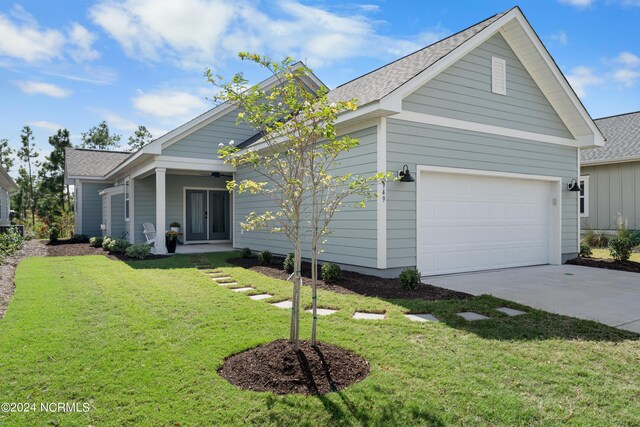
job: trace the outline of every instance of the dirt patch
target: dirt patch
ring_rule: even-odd
[[[353,272],[343,271],[341,283],[334,285],[325,284],[322,280],[318,280],[318,287],[342,294],[355,294],[386,299],[420,299],[432,301],[458,299],[458,300],[472,298],[470,294],[450,290],[423,283],[415,290],[406,290],[401,288],[398,279],[386,279]],[[280,257],[275,257],[270,265],[260,265],[256,258],[245,259],[241,258],[235,258],[227,260],[229,263],[255,271],[270,277],[286,280],[290,276],[284,271],[283,264],[284,259]],[[311,264],[305,261],[302,266],[303,284],[311,286]]]
[[[631,272],[640,273],[640,263],[632,261],[617,261],[609,259],[591,258],[579,257],[566,262],[567,264],[585,266],[592,267],[615,270]]]
[[[320,342],[315,348],[307,341],[301,341],[298,353],[287,340],[280,339],[229,357],[219,371],[220,375],[231,383],[242,388],[254,391],[267,391],[279,394],[295,394],[316,395],[341,390],[366,378],[370,370],[368,362],[359,356],[345,349]]]
[[[3,264],[0,265],[0,320],[3,317],[15,290],[14,278],[16,269],[21,260],[30,256],[47,256],[47,250],[43,242],[36,240],[25,241],[23,248],[11,257],[5,258]]]

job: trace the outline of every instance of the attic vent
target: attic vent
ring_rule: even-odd
[[[503,59],[495,57],[492,57],[492,92],[497,94],[506,95],[506,61]]]

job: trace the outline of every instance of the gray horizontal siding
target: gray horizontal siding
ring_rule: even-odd
[[[341,211],[335,214],[331,227],[332,235],[326,237],[325,251],[318,257],[324,261],[356,266],[376,268],[377,264],[377,217],[376,202],[372,200],[367,203],[365,208],[354,208],[353,199],[345,201]],[[263,213],[268,210],[275,210],[274,205],[265,195],[235,194],[234,247],[249,247],[255,250],[267,249],[275,253],[286,254],[292,250],[292,246],[283,234],[264,231],[243,232],[240,226],[250,212]],[[340,164],[331,172],[335,174],[350,173],[368,175],[376,173],[377,158],[376,151],[376,126],[351,133],[352,137],[359,139],[360,143],[358,147],[340,156]],[[248,179],[262,180],[258,174],[248,168],[240,168],[237,172],[237,180]],[[305,237],[303,257],[310,257],[309,239]]]
[[[124,193],[111,196],[111,236],[121,238],[127,237],[128,233],[128,222],[125,222],[124,215]]]
[[[144,243],[146,239],[143,233],[143,223],[149,222],[155,225],[155,182],[156,178],[154,174],[150,176],[142,179],[136,179],[133,186],[134,192],[134,243]]]
[[[218,159],[217,151],[220,143],[227,144],[232,140],[237,144],[241,143],[256,134],[257,132],[245,124],[237,125],[235,124],[237,113],[232,112],[210,124],[188,135],[181,140],[162,150],[162,155],[204,159]]]
[[[539,88],[500,34],[496,34],[480,46],[449,67],[424,86],[403,100],[404,110],[539,133],[563,137],[572,138],[571,134]],[[492,55],[506,60],[507,68],[507,90],[506,95],[491,93],[491,61]]]
[[[577,149],[569,147],[453,129],[398,120],[390,119],[387,123],[387,170],[400,170],[403,164],[408,164],[411,171],[416,171],[416,165],[424,165],[561,177],[564,185],[577,176]],[[416,228],[416,184],[393,182],[388,185],[387,196],[387,225],[388,229],[387,246],[387,266],[391,268],[411,266],[416,266],[416,248],[415,244]],[[563,190],[562,219],[562,253],[573,253],[577,252],[577,199]]]
[[[640,229],[640,162],[628,162],[608,165],[590,166],[582,166],[581,171],[581,176],[589,176],[589,191],[588,195],[589,211],[589,217],[583,217],[581,225],[583,229],[616,230],[618,221],[620,217],[629,229]]]
[[[107,212],[108,208],[108,195],[104,195],[101,197],[102,215],[102,224],[107,224],[108,218]],[[105,228],[102,232],[102,236],[106,238],[108,230]]]
[[[102,184],[83,182],[81,186],[82,190],[82,233],[90,237],[102,235],[101,225],[103,221],[102,211],[102,198],[98,193],[111,185],[103,183]]]
[[[9,218],[9,195],[8,191],[1,187],[0,188],[0,225],[7,225],[10,223]]]

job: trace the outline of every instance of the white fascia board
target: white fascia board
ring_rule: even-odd
[[[4,169],[0,165],[0,183],[4,189],[11,193],[17,192],[20,189],[17,185]]]
[[[139,178],[151,173],[157,168],[163,168],[169,170],[185,170],[190,171],[213,172],[213,171],[230,173],[235,172],[235,167],[225,163],[221,160],[207,159],[191,158],[171,156],[161,156],[155,156],[154,160],[130,172],[130,178]]]
[[[88,181],[96,181],[105,182],[109,182],[112,180],[107,179],[103,176],[86,176],[76,175],[72,175],[67,177],[67,179],[72,180],[79,179],[77,180]]]
[[[586,160],[581,162],[581,166],[585,167],[589,166],[593,166],[613,164],[622,163],[635,162],[640,161],[640,156],[633,156],[631,157],[623,157],[607,159],[591,160]]]
[[[105,194],[114,195],[120,194],[124,193],[124,188],[123,184],[115,187],[109,187],[102,190],[99,193],[101,196]]]

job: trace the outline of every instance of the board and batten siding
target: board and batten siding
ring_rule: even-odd
[[[124,218],[124,193],[107,196],[111,198],[111,236],[119,238],[126,238],[128,234],[128,224]]]
[[[8,191],[0,186],[0,225],[10,225],[9,214],[10,196]]]
[[[562,177],[562,188],[566,190],[566,184],[577,175],[577,148],[468,131],[393,119],[387,119],[387,169],[393,171],[400,170],[406,163],[414,174],[418,165],[423,165],[537,175]],[[387,197],[387,268],[416,266],[416,183],[393,182],[388,184]],[[578,224],[577,193],[562,191],[562,254],[573,254],[577,253],[577,230]]]
[[[232,112],[228,114],[186,136],[182,139],[163,149],[162,154],[167,156],[171,156],[204,159],[218,159],[217,153],[220,143],[227,144],[232,140],[238,145],[258,133],[245,124],[235,125],[237,113]]]
[[[549,102],[501,35],[498,33],[456,62],[419,89],[403,100],[403,110],[497,126],[568,138],[573,137]],[[506,60],[506,95],[492,93],[492,60],[493,56]]]
[[[134,230],[133,243],[145,243],[146,239],[143,233],[143,223],[149,222],[155,225],[156,213],[155,183],[156,179],[155,174],[149,176],[141,179],[135,179],[133,188],[134,190]]]
[[[589,176],[588,202],[589,206],[588,217],[583,217],[581,224],[583,230],[589,229],[600,230],[617,230],[618,221],[621,217],[627,229],[640,229],[640,162],[626,162],[614,164],[587,166],[581,166],[581,177]]]
[[[326,237],[324,251],[318,258],[323,261],[355,266],[377,268],[377,212],[375,200],[369,201],[364,208],[354,208],[352,199],[345,201],[341,211],[336,213],[330,227],[334,234]],[[260,214],[268,210],[275,211],[274,205],[266,196],[246,194],[235,194],[234,239],[234,247],[249,247],[254,250],[268,250],[278,254],[285,254],[292,251],[292,246],[283,234],[266,231],[243,231],[240,225],[251,211]],[[355,174],[371,175],[376,173],[376,147],[377,127],[373,127],[349,133],[361,143],[348,153],[344,153],[339,157],[340,165],[331,172],[338,174],[345,174],[351,172]],[[236,178],[239,182],[243,179],[263,180],[258,174],[247,168],[240,168],[236,173]],[[309,239],[305,239],[303,245],[303,257],[310,258]]]
[[[90,237],[99,236],[103,234],[100,226],[103,222],[103,211],[102,196],[98,193],[111,185],[107,183],[95,183],[83,181],[81,187],[82,195],[81,199],[82,203],[82,233]]]
[[[108,221],[109,219],[107,214],[108,212],[108,198],[111,197],[107,194],[103,194],[101,197],[102,215],[102,224],[108,225]],[[103,237],[107,237],[108,231],[108,227],[103,228],[101,231]]]

